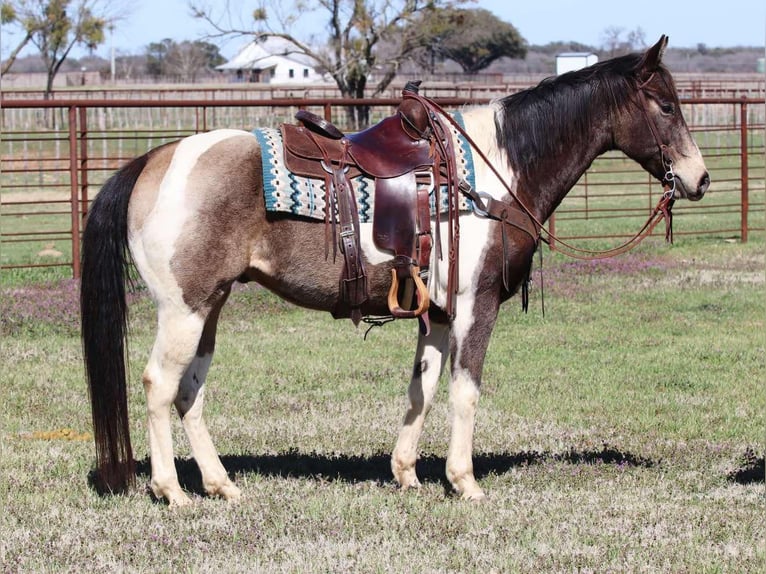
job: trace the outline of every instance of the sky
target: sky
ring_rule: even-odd
[[[640,27],[644,32],[647,43],[652,44],[663,34],[669,35],[671,47],[695,47],[702,42],[709,47],[750,46],[764,46],[766,35],[766,0],[507,0],[478,0],[474,6],[489,10],[503,20],[514,25],[529,44],[545,44],[555,41],[573,41],[599,48],[604,42],[604,31],[610,27],[624,28],[626,34]],[[147,44],[168,38],[178,41],[199,39],[208,31],[203,23],[191,16],[187,0],[111,0],[117,11],[126,6],[127,16],[117,24],[113,37],[96,51],[103,57],[108,57],[112,42],[118,53],[139,54]],[[240,38],[221,44],[221,53],[230,59],[247,40]],[[2,56],[7,56],[13,46],[13,37],[6,29],[0,38]],[[245,7],[245,12],[258,4],[252,0],[236,0],[230,4]],[[204,0],[208,5],[224,7],[228,0]],[[316,18],[318,33],[323,27]],[[292,4],[287,0],[284,6]]]

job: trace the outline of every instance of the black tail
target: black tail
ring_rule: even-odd
[[[127,401],[126,364],[127,306],[125,284],[129,260],[128,247],[128,205],[132,190],[148,159],[147,154],[128,164],[106,182],[91,206],[83,234],[81,294],[81,333],[92,414],[96,450],[97,472],[96,487],[104,492],[123,492],[135,484],[135,467],[130,438]]]

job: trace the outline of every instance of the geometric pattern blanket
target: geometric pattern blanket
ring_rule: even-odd
[[[265,202],[267,210],[292,214],[321,220],[325,220],[325,180],[302,177],[291,172],[285,167],[281,130],[273,128],[259,128],[252,131],[261,147]],[[372,221],[374,205],[375,179],[361,175],[351,179],[358,205],[359,220],[363,223]],[[472,152],[470,146],[455,128],[450,125],[454,139],[458,144],[455,149],[456,158],[461,177],[475,189],[475,176]],[[460,209],[464,211],[472,211],[472,201],[461,196]],[[447,211],[447,200],[446,193],[440,193],[441,212]],[[435,214],[434,197],[434,190],[429,190],[431,198],[431,211]],[[462,116],[459,112],[452,115],[462,127]]]

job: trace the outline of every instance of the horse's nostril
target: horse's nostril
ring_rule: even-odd
[[[705,173],[700,180],[698,188],[698,192],[700,196],[704,194],[707,190],[710,184],[710,180],[709,173],[705,171]]]

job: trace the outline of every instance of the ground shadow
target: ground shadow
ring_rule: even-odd
[[[729,473],[728,477],[729,481],[744,485],[753,483],[766,482],[766,462],[764,456],[758,457],[753,450],[748,448],[744,455],[741,458],[739,468]]]
[[[284,453],[257,455],[225,455],[220,458],[231,476],[238,474],[256,474],[269,477],[287,477],[355,483],[372,482],[382,485],[391,483],[393,479],[390,464],[390,453],[379,453],[363,456],[336,454],[305,453],[297,450],[291,450]],[[650,468],[656,465],[655,461],[611,447],[606,446],[599,450],[574,451],[570,450],[563,453],[528,451],[517,453],[478,453],[473,458],[476,479],[492,474],[503,474],[515,468],[554,462],[578,465],[609,464],[617,466]],[[446,482],[445,473],[446,459],[440,456],[424,455],[417,460],[417,472],[422,483],[441,483],[447,492],[451,492],[451,486]],[[176,459],[175,463],[182,489],[199,494],[204,493],[198,468],[194,459]],[[136,462],[137,474],[148,478],[150,474],[149,458]]]

